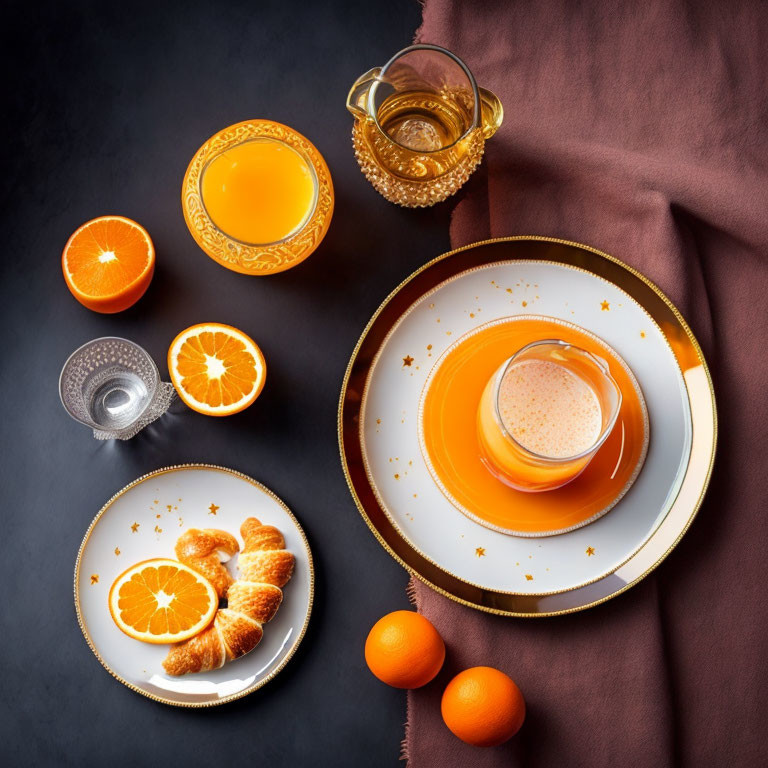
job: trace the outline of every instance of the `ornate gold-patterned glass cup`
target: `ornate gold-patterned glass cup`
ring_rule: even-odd
[[[354,83],[347,97],[347,108],[354,115],[353,138],[356,158],[365,176],[386,199],[407,207],[430,206],[447,198],[458,190],[482,160],[485,140],[492,137],[503,121],[503,108],[498,98],[488,90],[479,87],[465,63],[449,50],[433,45],[420,44],[411,46],[394,55],[384,67],[371,69]]]
[[[334,205],[334,191],[329,170],[320,152],[307,138],[290,127],[270,120],[259,119],[240,122],[221,130],[202,145],[190,162],[182,184],[182,203],[185,220],[194,239],[210,257],[228,269],[245,274],[266,275],[286,270],[302,262],[318,247],[329,227]]]

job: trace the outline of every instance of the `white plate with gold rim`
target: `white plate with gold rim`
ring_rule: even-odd
[[[311,552],[302,528],[287,506],[263,485],[236,471],[211,465],[191,464],[160,469],[137,479],[107,502],[94,519],[81,544],[75,569],[74,594],[78,620],[87,642],[106,670],[132,690],[164,703],[188,707],[211,706],[242,697],[267,683],[287,664],[304,636],[309,620],[314,592],[314,572]],[[170,646],[145,644],[122,633],[112,619],[108,605],[108,592],[115,578],[135,563],[152,558],[173,558],[176,539],[188,528],[217,528],[231,532],[242,545],[239,529],[244,519],[252,516],[279,529],[295,559],[294,575],[284,588],[284,599],[274,619],[265,625],[263,639],[251,653],[214,671],[173,677],[166,674],[161,666]],[[237,577],[235,556],[226,566]]]
[[[582,609],[617,594],[644,576],[668,553],[693,519],[709,480],[714,453],[716,426],[713,390],[702,354],[689,329],[669,301],[646,279],[610,256],[578,244],[533,237],[490,241],[454,251],[428,264],[405,281],[380,307],[364,333],[350,362],[340,401],[339,430],[342,459],[350,488],[364,518],[382,543],[409,570],[446,595],[477,608],[513,615],[547,615]],[[480,526],[456,509],[433,480],[420,450],[417,420],[422,390],[434,364],[455,341],[482,324],[517,314],[540,314],[576,324],[605,341],[625,360],[640,384],[648,410],[651,438],[643,469],[628,492],[609,513],[584,528],[545,538],[520,538]]]

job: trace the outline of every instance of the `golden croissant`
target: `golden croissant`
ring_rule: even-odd
[[[228,589],[234,580],[227,569],[222,563],[220,553],[225,553],[229,558],[239,550],[238,543],[234,536],[224,531],[213,529],[200,530],[196,529],[189,529],[178,539],[175,548],[175,553],[178,560],[194,569],[206,578],[214,588],[219,598],[225,597]]]
[[[226,591],[228,606],[218,610],[212,623],[198,635],[172,647],[162,665],[168,674],[176,676],[192,672],[203,672],[218,668],[242,656],[255,648],[263,637],[263,624],[272,619],[282,602],[282,588],[292,576],[294,565],[294,555],[285,550],[285,541],[280,531],[272,526],[264,525],[256,518],[248,518],[241,527],[244,545],[237,564],[241,577],[230,584]],[[183,535],[179,541],[190,533],[203,535],[217,533],[210,531],[196,531],[192,530]],[[194,562],[186,561],[192,568],[198,568]]]

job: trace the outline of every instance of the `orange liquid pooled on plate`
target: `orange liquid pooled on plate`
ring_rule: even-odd
[[[314,173],[309,164],[300,154],[282,142],[271,139],[256,139],[232,147],[211,160],[202,175],[201,192],[204,205],[214,224],[232,238],[251,244],[267,244],[282,240],[298,230],[311,214],[315,199],[315,182]]]
[[[580,524],[611,504],[626,485],[644,451],[643,408],[627,373],[612,354],[588,335],[545,318],[516,320],[489,327],[458,344],[438,365],[424,400],[422,417],[424,446],[432,467],[445,491],[476,518],[504,529],[531,533],[553,531]],[[481,397],[490,396],[490,379],[509,356],[509,352],[540,338],[558,338],[606,358],[624,397],[616,427],[584,471],[574,480],[563,487],[543,493],[529,493],[511,488],[492,475],[482,461],[478,435],[478,404]],[[501,434],[497,424],[485,434]],[[564,471],[573,471],[569,463],[565,463]]]
[[[542,456],[559,459],[577,455],[590,448],[600,435],[602,420],[600,404],[596,395],[588,383],[564,367],[546,360],[523,360],[508,369],[502,380],[499,392],[499,412],[502,423],[509,434],[526,449]]]

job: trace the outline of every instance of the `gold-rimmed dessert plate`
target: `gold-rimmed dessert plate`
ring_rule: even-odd
[[[476,608],[509,615],[532,616],[557,614],[583,609],[620,593],[652,570],[673,547],[693,520],[709,481],[715,448],[716,424],[714,396],[707,367],[695,338],[676,309],[649,280],[614,258],[585,246],[546,238],[522,237],[489,241],[453,251],[425,265],[397,288],[376,312],[355,349],[343,385],[339,411],[339,435],[342,461],[351,492],[364,518],[381,543],[407,569],[445,595]],[[419,411],[425,386],[438,361],[457,341],[487,324],[518,316],[535,316],[572,324],[614,349],[636,380],[647,409],[650,437],[644,462],[633,483],[605,515],[574,530],[538,538],[516,536],[474,521],[436,481],[423,453],[419,433]]]
[[[163,703],[187,707],[205,707],[224,703],[253,692],[275,677],[291,659],[304,635],[310,617],[314,588],[314,572],[311,552],[303,530],[287,506],[267,488],[244,474],[222,467],[194,464],[163,468],[139,478],[111,498],[94,518],[81,544],[75,568],[74,593],[77,618],[87,642],[106,670],[132,690]],[[170,646],[142,643],[122,633],[111,618],[108,602],[109,589],[116,578],[133,564],[152,558],[175,558],[174,547],[177,538],[188,528],[215,528],[229,531],[239,540],[240,525],[248,517],[256,517],[264,523],[276,526],[283,534],[287,547],[295,556],[295,572],[284,589],[284,599],[274,619],[265,625],[263,639],[252,652],[216,670],[177,677],[167,675],[161,666]],[[235,556],[226,566],[237,577]]]

